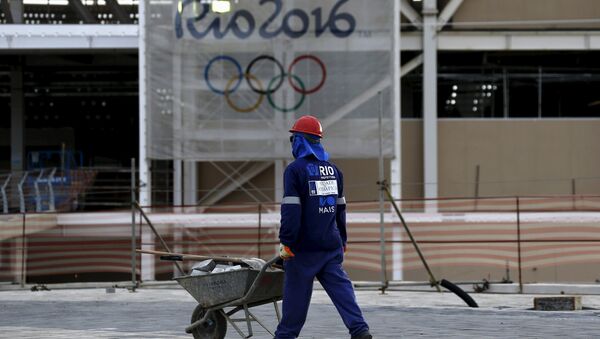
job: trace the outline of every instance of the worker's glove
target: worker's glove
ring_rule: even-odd
[[[279,256],[284,260],[288,260],[295,256],[295,255],[288,246],[284,245],[285,244],[280,244],[279,251]]]

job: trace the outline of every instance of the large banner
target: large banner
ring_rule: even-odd
[[[222,1],[217,5],[230,5],[230,10],[224,13],[216,13],[226,9],[204,0],[150,0],[146,10],[145,41],[146,53],[148,156],[153,159],[218,160],[262,160],[291,158],[287,131],[300,115],[311,114],[322,120],[324,129],[324,145],[333,158],[374,158],[378,156],[379,138],[378,116],[382,113],[383,123],[384,156],[393,157],[393,126],[391,97],[393,0],[254,0]]]

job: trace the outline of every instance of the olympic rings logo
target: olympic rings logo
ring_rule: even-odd
[[[327,73],[325,65],[320,58],[313,55],[307,54],[296,57],[285,70],[281,62],[272,56],[268,55],[260,55],[250,61],[244,71],[238,61],[233,57],[226,55],[220,55],[212,58],[204,68],[204,78],[209,89],[216,94],[223,95],[229,107],[237,112],[244,113],[248,113],[253,111],[260,107],[266,96],[269,105],[274,109],[281,112],[290,112],[295,111],[302,106],[306,96],[314,93],[320,90],[325,83],[327,77]],[[301,78],[293,73],[293,69],[302,60],[311,61],[317,64],[321,70],[321,80],[314,86],[307,89]],[[236,70],[236,74],[226,81],[226,86],[222,89],[218,89],[211,81],[209,76],[210,70],[214,63],[219,61],[233,64]],[[290,107],[282,107],[277,105],[272,96],[283,84],[286,78],[289,84],[294,91],[301,94],[300,98],[297,103]],[[242,107],[232,101],[231,96],[240,86],[245,79],[250,90],[259,95],[257,99],[253,104],[246,107]],[[253,67],[255,67],[259,61],[268,61],[274,63],[278,73],[268,82],[266,88],[259,78],[252,73]]]

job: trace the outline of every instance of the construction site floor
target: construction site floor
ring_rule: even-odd
[[[584,310],[559,312],[532,311],[534,295],[504,294],[471,294],[481,307],[476,309],[469,308],[452,293],[391,291],[383,295],[378,291],[359,290],[357,297],[375,338],[560,338],[592,338],[600,335],[600,296],[581,296]],[[116,289],[115,293],[109,293],[104,289],[87,289],[40,291],[0,291],[0,338],[193,338],[184,332],[196,303],[188,293],[178,288],[161,289],[139,289],[133,293],[123,289]],[[315,290],[306,324],[300,338],[349,338],[347,331],[324,291]],[[273,330],[276,326],[276,319],[272,304],[251,309]],[[254,338],[271,338],[266,331],[254,324]],[[227,332],[227,338],[240,338],[230,325]]]

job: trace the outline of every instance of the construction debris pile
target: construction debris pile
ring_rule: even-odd
[[[231,263],[224,264],[218,263],[212,259],[205,260],[197,263],[193,265],[189,273],[192,276],[205,275],[217,273],[226,272],[244,269],[248,268],[256,270],[260,270],[264,266],[266,262],[264,260],[257,258],[252,258],[250,259],[243,259],[243,264],[237,264],[235,265]]]

